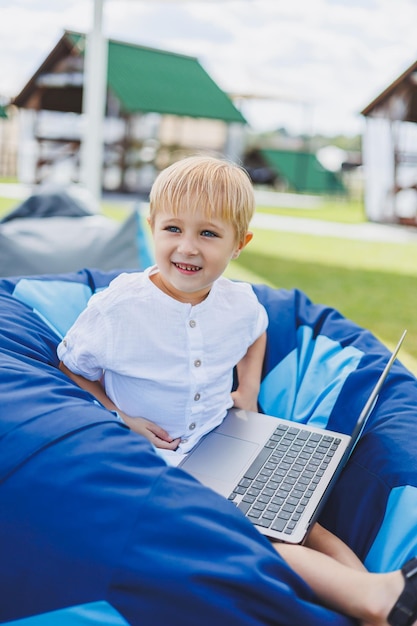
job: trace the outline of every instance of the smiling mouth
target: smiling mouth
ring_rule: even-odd
[[[196,272],[202,269],[200,266],[198,266],[178,263],[173,262],[174,266],[178,269],[182,271],[189,272]]]

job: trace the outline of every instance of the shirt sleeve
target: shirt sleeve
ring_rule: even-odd
[[[259,301],[251,286],[252,285],[248,285],[250,291],[248,295],[250,304],[251,306],[253,323],[251,325],[251,344],[255,342],[266,330],[268,326],[269,322],[268,316],[267,312],[265,308]]]
[[[69,370],[78,375],[80,375],[89,380],[97,380],[101,378],[106,367],[106,357],[110,339],[105,316],[93,304],[84,310],[58,346],[57,353],[59,358]]]
[[[268,326],[269,322],[268,316],[265,308],[258,300],[258,312],[257,321],[255,325],[255,331],[254,333],[255,337],[254,341],[261,336],[266,330]]]

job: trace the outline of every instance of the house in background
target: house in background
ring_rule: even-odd
[[[246,154],[244,163],[255,185],[273,186],[276,190],[303,193],[328,195],[335,194],[345,194],[346,190],[344,184],[334,172],[327,169],[320,163],[315,154],[299,150],[261,149],[254,149]]]
[[[373,221],[417,224],[417,60],[360,112],[366,119],[362,148],[364,166],[366,174],[365,185],[365,211],[368,218]]]
[[[0,177],[11,178],[16,177],[16,168],[18,144],[18,128],[17,111],[12,107],[8,107],[8,99],[4,98],[0,95]]]
[[[158,171],[182,157],[198,151],[219,153],[238,160],[242,156],[245,119],[230,99],[207,74],[196,58],[121,42],[108,40],[107,98],[104,137],[103,188],[121,191],[147,192]],[[20,109],[21,129],[19,168],[19,179],[24,182],[39,182],[52,179],[61,182],[77,182],[79,178],[80,148],[83,135],[88,129],[83,127],[82,105],[83,97],[85,35],[66,30],[61,39],[12,103]]]

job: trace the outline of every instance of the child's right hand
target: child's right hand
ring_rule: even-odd
[[[146,437],[155,447],[163,449],[176,450],[181,440],[180,438],[173,439],[164,429],[151,421],[140,417],[132,418],[124,414],[122,414],[123,419],[131,430]]]

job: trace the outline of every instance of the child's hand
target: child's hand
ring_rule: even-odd
[[[234,405],[234,407],[239,408],[250,411],[258,412],[258,405],[257,400],[258,394],[258,390],[248,391],[249,390],[244,391],[239,387],[231,394]]]
[[[130,428],[135,432],[144,436],[157,448],[173,450],[177,449],[180,442],[180,438],[172,439],[168,433],[161,427],[151,421],[144,418],[136,417],[138,418],[132,418],[123,414],[123,419]]]

